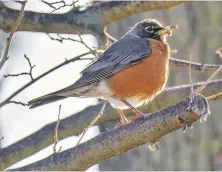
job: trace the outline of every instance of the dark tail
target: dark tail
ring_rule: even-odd
[[[50,95],[47,95],[40,97],[34,99],[28,102],[28,106],[31,106],[28,108],[32,109],[43,105],[57,101],[68,97],[62,96],[58,96],[54,94],[55,95],[51,94],[48,94]]]
[[[34,99],[28,102],[28,106],[30,106],[30,108],[34,108],[47,104],[63,99],[69,97],[83,97],[86,92],[90,92],[91,89],[92,91],[93,84],[82,87],[79,89],[77,88],[78,84],[75,83],[65,88],[51,93]]]

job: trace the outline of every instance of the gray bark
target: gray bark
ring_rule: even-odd
[[[202,117],[206,117],[210,113],[208,103],[206,99],[200,95],[197,94],[193,96],[182,101],[177,104],[170,106],[152,114],[146,115],[127,125],[103,133],[86,142],[83,143],[75,147],[59,153],[56,153],[46,158],[32,164],[20,168],[12,169],[16,171],[39,170],[72,170],[79,171],[85,170],[91,166],[111,157],[121,155],[129,150],[144,144],[154,143],[167,134],[184,127],[184,122],[189,125],[191,125]]]

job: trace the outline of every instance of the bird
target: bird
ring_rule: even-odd
[[[144,114],[137,110],[138,107],[151,101],[164,89],[168,78],[169,68],[169,64],[170,48],[167,42],[167,37],[171,36],[174,29],[179,27],[176,25],[164,26],[158,21],[154,19],[144,19],[133,26],[127,33],[105,50],[103,54],[95,61],[84,69],[81,73],[81,77],[76,82],[69,86],[62,89],[34,99],[28,102],[29,108],[34,108],[69,97],[78,97],[82,98],[87,97],[96,97],[107,101],[119,112],[120,118],[120,122],[115,126],[118,127],[127,124],[143,116]],[[123,112],[124,109],[130,109],[134,112],[136,116],[130,120],[126,118]]]

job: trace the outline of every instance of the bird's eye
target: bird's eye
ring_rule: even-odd
[[[149,26],[145,28],[145,31],[149,33],[153,33],[153,27],[151,26]]]

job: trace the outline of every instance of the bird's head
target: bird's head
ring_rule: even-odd
[[[177,25],[173,25],[164,27],[156,20],[152,19],[146,19],[142,21],[137,23],[131,30],[130,32],[136,36],[141,38],[150,39],[154,39],[158,40],[165,41],[167,36],[171,36],[174,29],[178,28]]]

